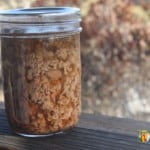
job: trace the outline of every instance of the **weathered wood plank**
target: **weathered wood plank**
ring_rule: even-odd
[[[109,131],[111,132],[120,133],[131,135],[135,135],[136,136],[138,135],[138,131],[143,129],[150,130],[150,124],[149,122],[137,121],[132,119],[122,118],[111,117],[99,115],[93,115],[83,114],[85,115],[81,115],[81,117],[79,127],[84,127],[89,129],[93,129]]]
[[[0,110],[0,145],[2,146],[11,147],[10,149],[15,150],[13,149],[22,150],[77,150],[149,150],[150,148],[150,144],[143,144],[139,141],[137,136],[138,134],[139,133],[135,134],[136,128],[140,128],[143,129],[143,127],[148,127],[149,123],[147,123],[135,121],[128,119],[122,119],[102,116],[96,115],[91,115],[83,114],[81,117],[79,125],[74,129],[70,132],[66,134],[53,136],[52,137],[42,138],[33,138],[35,139],[21,137],[14,134],[13,133],[9,127],[6,117],[6,116],[3,110]],[[127,129],[129,130],[127,133]],[[0,150],[2,150],[1,147]]]

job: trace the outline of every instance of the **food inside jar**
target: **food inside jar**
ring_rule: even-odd
[[[79,34],[75,34],[67,37],[55,38],[40,37],[36,38],[2,38],[2,61],[4,81],[4,89],[6,109],[11,126],[19,133],[38,134],[46,134],[53,133],[69,129],[75,126],[78,121],[79,116],[81,107],[80,93],[81,91],[81,76],[80,47]]]

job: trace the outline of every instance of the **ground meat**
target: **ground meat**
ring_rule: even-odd
[[[53,133],[65,130],[71,128],[76,125],[80,113],[81,105],[80,97],[81,83],[80,49],[79,34],[75,34],[67,37],[56,38],[54,39],[42,37],[36,38],[2,38],[2,59],[4,79],[4,89],[5,95],[6,109],[11,126],[19,133],[32,134],[46,134]]]

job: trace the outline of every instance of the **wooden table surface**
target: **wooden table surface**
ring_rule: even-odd
[[[150,130],[150,123],[136,121],[128,119],[124,119],[112,117],[108,117],[99,115],[96,115],[82,114],[78,126],[68,133],[63,135],[57,135],[49,137],[43,138],[25,138],[14,134],[10,128],[8,124],[7,119],[5,113],[3,109],[0,109],[0,150],[7,150],[8,147],[9,149],[10,150],[150,150],[150,143],[145,144],[141,143],[138,139],[138,130],[140,130],[145,129]]]

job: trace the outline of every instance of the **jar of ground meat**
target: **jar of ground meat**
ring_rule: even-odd
[[[78,121],[81,109],[81,72],[80,49],[80,33],[81,29],[80,24],[80,11],[78,8],[68,7],[51,7],[49,8],[37,8],[21,9],[2,11],[0,13],[0,32],[1,40],[2,62],[2,68],[4,81],[3,83],[4,87],[5,103],[6,110],[9,122],[12,128],[17,134],[30,137],[48,136],[66,131],[74,127]]]

